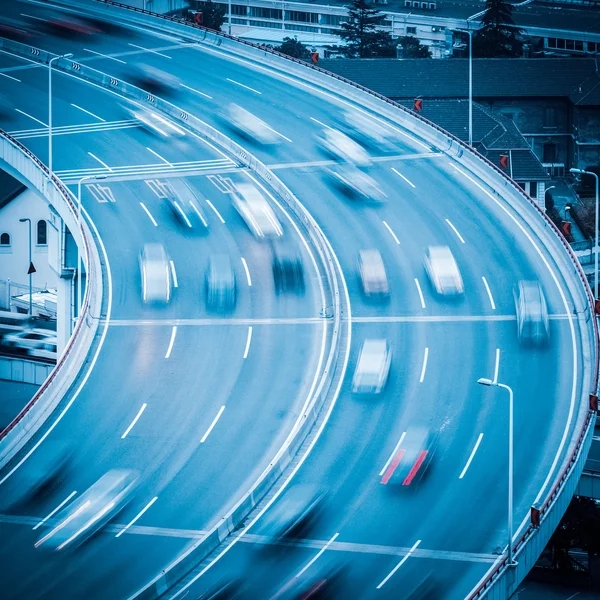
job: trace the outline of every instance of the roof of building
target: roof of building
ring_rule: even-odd
[[[27,188],[20,182],[4,171],[0,170],[0,209],[7,205],[12,200]]]
[[[493,113],[478,103],[473,103],[473,144],[477,149],[497,166],[500,167],[500,155],[512,155],[512,178],[521,181],[542,181],[550,178],[514,123],[508,118]],[[448,99],[444,100],[425,100],[420,114],[462,140],[468,142],[468,100]],[[408,108],[413,108],[413,101],[406,99],[399,102]]]
[[[594,105],[598,103],[598,92],[594,82],[599,82],[595,59],[589,58],[557,58],[551,59],[522,58],[518,59],[473,59],[473,92],[475,98],[510,97],[568,97],[582,105]],[[319,61],[319,66],[354,81],[390,98],[422,97],[427,98],[464,98],[468,96],[468,59],[331,59]],[[589,80],[587,94],[575,92]]]

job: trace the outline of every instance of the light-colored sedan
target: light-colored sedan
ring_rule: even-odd
[[[366,339],[361,349],[356,369],[353,377],[352,390],[355,393],[378,394],[383,390],[387,382],[391,361],[391,349],[389,343],[386,339]]]
[[[446,246],[430,246],[427,250],[424,261],[426,270],[430,280],[434,288],[438,294],[446,296],[454,296],[461,295],[464,291],[463,281],[458,266],[450,249]]]
[[[369,167],[372,163],[371,158],[365,149],[358,143],[340,131],[330,128],[325,128],[317,139],[318,144],[324,152],[337,160],[348,162],[360,167]]]
[[[148,107],[136,104],[122,105],[129,117],[138,121],[149,132],[164,138],[184,138],[186,134],[184,130],[173,122],[156,111]]]
[[[520,281],[515,292],[515,299],[518,333],[519,341],[524,345],[535,345],[539,346],[547,343],[549,336],[549,321],[546,300],[540,284],[536,281]]]
[[[342,189],[343,192],[352,197],[365,201],[369,201],[381,203],[387,201],[387,196],[374,178],[364,171],[351,164],[342,164],[328,171],[329,176],[335,185]]]
[[[166,304],[170,301],[171,291],[171,274],[167,255],[162,244],[145,244],[140,255],[140,261],[142,285],[142,298],[145,303],[161,303]]]
[[[90,537],[112,518],[118,514],[131,499],[138,479],[137,471],[113,469],[104,475],[82,494],[78,496],[56,515],[53,521],[53,526],[39,538],[35,544],[36,548],[43,548],[58,551],[76,547]]]
[[[223,118],[229,126],[247,139],[262,145],[270,146],[281,144],[282,138],[262,120],[246,109],[232,102],[227,108],[224,114]]]
[[[345,111],[344,116],[345,126],[349,136],[353,138],[363,145],[381,150],[394,150],[398,138],[398,134],[391,126],[387,126],[378,120],[371,117],[359,111]]]
[[[389,286],[384,263],[380,253],[377,249],[366,249],[360,251],[358,262],[359,270],[363,291],[367,296],[387,296],[389,293]]]
[[[29,352],[34,349],[39,347],[46,343],[56,343],[56,332],[50,330],[38,329],[28,329],[7,335],[1,340],[3,344],[10,347],[25,350]]]
[[[283,230],[279,221],[272,208],[260,190],[253,184],[247,183],[237,185],[235,190],[232,194],[232,201],[234,206],[247,225],[250,230],[256,238],[261,240],[268,239],[277,238],[283,235]]]

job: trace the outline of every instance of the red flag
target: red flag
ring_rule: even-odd
[[[422,99],[415,99],[414,102],[414,110],[417,111],[421,111],[422,109],[422,103],[423,105]]]
[[[509,159],[508,155],[500,155],[499,160],[500,158],[500,166],[503,168],[508,168],[509,164]]]
[[[311,57],[312,63],[318,63],[319,57],[319,53],[317,52],[311,52]]]

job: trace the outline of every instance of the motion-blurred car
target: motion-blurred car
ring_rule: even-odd
[[[237,294],[235,273],[233,267],[230,257],[224,254],[219,254],[210,256],[205,278],[205,288],[207,307],[211,310],[226,311],[231,310],[235,307]]]
[[[316,485],[306,484],[296,484],[290,486],[259,521],[261,534],[266,536],[274,543],[295,535],[300,535],[313,526],[324,506],[325,491]]]
[[[540,285],[537,281],[520,281],[515,292],[515,300],[517,320],[517,327],[519,340],[522,344],[541,345],[545,344],[548,340],[549,336],[549,321],[546,300],[542,289]]]
[[[0,37],[6,38],[23,43],[31,42],[33,37],[37,34],[37,28],[30,23],[26,23],[22,20],[11,18],[4,16],[0,16]]]
[[[248,597],[245,593],[246,589],[244,584],[238,579],[234,579],[232,580],[223,580],[219,581],[213,586],[199,596],[196,600],[240,600],[245,599]]]
[[[185,229],[198,232],[206,232],[208,229],[208,221],[204,212],[196,197],[191,193],[184,198],[180,197],[174,190],[168,190],[165,200],[173,216]]]
[[[446,296],[455,296],[460,295],[464,292],[463,281],[458,266],[450,249],[446,246],[430,246],[428,249],[424,259],[426,271],[435,290],[438,294]]]
[[[164,248],[161,244],[152,243],[144,245],[143,249],[140,256],[140,261],[142,285],[142,297],[144,302],[149,303],[159,303],[166,304],[170,301],[171,293],[171,275],[168,258]]]
[[[132,498],[138,477],[138,472],[131,470],[124,470],[114,469],[104,475],[82,494],[78,496],[56,515],[53,521],[54,525],[35,542],[35,547],[58,551],[76,547],[89,538],[122,510]]]
[[[385,388],[389,373],[391,361],[391,349],[389,343],[386,339],[365,339],[362,346],[353,378],[352,389],[353,393],[378,394]]]
[[[387,196],[380,187],[378,183],[367,173],[351,164],[344,164],[331,169],[327,170],[327,174],[334,184],[340,188],[347,196],[365,201],[369,201],[381,203],[387,201]]]
[[[5,335],[2,339],[2,344],[11,348],[24,350],[28,352],[28,353],[46,343],[52,343],[56,344],[56,333],[50,330],[38,329],[27,329],[22,331]]]
[[[390,151],[395,149],[398,135],[391,126],[386,126],[378,120],[371,117],[360,111],[344,111],[344,122],[343,126],[348,135],[364,146],[375,149],[379,151]]]
[[[380,483],[385,485],[389,483],[408,486],[419,481],[423,476],[430,464],[436,448],[437,437],[428,426],[415,426],[408,429],[386,468]]]
[[[228,126],[249,141],[253,142],[266,146],[271,146],[280,144],[282,140],[265,122],[246,109],[234,103],[230,103],[226,108],[222,114],[222,118]]]
[[[179,92],[180,86],[180,80],[174,75],[151,65],[141,65],[130,76],[132,83],[146,91],[158,96],[171,97],[175,96]]]
[[[69,38],[91,36],[102,32],[93,22],[89,20],[58,8],[52,9],[41,9],[36,16],[30,15],[23,15],[31,26],[51,35]]]
[[[29,349],[28,354],[33,357],[40,358],[52,361],[57,361],[57,338],[53,337],[48,339],[39,345],[33,348]]]
[[[376,249],[364,249],[359,252],[358,264],[361,282],[364,294],[370,297],[385,297],[389,295],[389,286],[385,268],[380,252]]]
[[[366,167],[370,166],[372,161],[367,152],[361,145],[340,131],[331,128],[327,128],[322,131],[321,135],[316,138],[317,143],[324,153],[331,156],[336,160],[348,162],[360,167]]]
[[[272,266],[275,289],[277,294],[289,292],[303,292],[305,288],[303,264],[300,253],[294,248],[288,245],[277,242],[272,243]]]
[[[186,133],[183,129],[151,108],[137,104],[130,103],[122,105],[124,109],[131,118],[139,121],[143,128],[153,134],[156,134],[164,138],[177,139],[186,137]]]
[[[279,221],[272,208],[260,190],[253,183],[243,183],[236,186],[235,190],[232,194],[232,201],[234,206],[247,225],[250,230],[257,239],[270,239],[279,237],[283,235],[283,230]]]
[[[346,590],[341,587],[344,581],[346,569],[345,565],[325,563],[324,561],[319,561],[299,577],[294,576],[280,587],[270,600],[336,600],[349,597]]]

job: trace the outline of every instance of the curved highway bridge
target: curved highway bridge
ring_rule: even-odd
[[[269,64],[278,57],[251,58],[243,46],[200,43],[202,29],[182,35],[156,16],[148,28],[109,7],[103,16],[131,29],[65,38],[48,34],[31,43],[56,55],[71,53],[78,68],[57,68],[53,75],[53,171],[74,193],[82,176],[107,176],[82,185],[82,203],[103,266],[102,318],[86,364],[53,414],[0,473],[0,493],[8,496],[53,442],[68,440],[74,450],[68,468],[48,494],[0,515],[0,584],[4,598],[74,598],[199,597],[224,581],[243,578],[248,598],[288,597],[294,583],[345,566],[334,597],[344,598],[468,597],[501,560],[507,546],[508,397],[502,389],[477,386],[479,377],[502,382],[514,390],[514,540],[519,540],[530,523],[530,506],[546,501],[586,430],[588,392],[595,390],[596,339],[583,282],[550,225],[523,201],[522,211],[503,200],[515,190],[489,187],[480,173],[498,174],[482,162],[478,175],[464,164],[465,153],[432,144],[419,133],[423,123],[404,114],[403,128],[342,93],[333,78],[317,84],[293,62],[288,73]],[[123,110],[124,99],[82,75],[88,66],[119,81],[130,81],[141,64],[175,75],[179,87],[167,101],[230,137],[219,114],[232,101],[265,121],[281,142],[274,151],[235,138],[291,191],[319,226],[332,260],[329,267],[307,232],[309,225],[261,181],[290,243],[304,260],[305,294],[276,295],[268,247],[255,239],[229,201],[231,187],[256,178],[247,162],[192,130],[176,141],[151,134]],[[132,502],[101,533],[72,553],[48,553],[33,545],[52,526],[55,510],[113,468],[137,469],[141,483]],[[331,162],[314,141],[325,130],[338,127],[342,111],[352,111],[397,132],[394,151],[372,150],[370,173],[388,199],[377,206],[349,200],[330,181]],[[0,121],[2,129],[48,163],[47,66],[6,44],[0,56],[0,87],[16,109]],[[239,528],[204,555],[196,547],[267,470],[287,438],[302,424],[306,407],[327,376],[326,361],[333,343],[339,344],[335,374],[314,427],[273,487]],[[313,484],[326,492],[326,505],[307,535],[270,548],[265,523],[290,486]],[[518,343],[513,292],[519,280],[540,280],[548,302],[551,344],[544,348],[525,348]],[[424,477],[409,489],[385,484],[408,431],[422,425],[436,432],[436,451]],[[163,310],[142,303],[138,254],[145,243],[162,242],[172,262],[173,298]],[[388,385],[378,397],[364,399],[352,392],[352,379],[364,339],[387,338],[392,356]],[[238,282],[238,305],[229,317],[209,313],[203,300],[204,273],[209,254],[230,255]],[[449,246],[461,270],[465,297],[452,302],[435,294],[422,265],[427,246]],[[357,271],[358,251],[371,248],[381,252],[392,288],[388,303],[376,304],[363,296]],[[163,201],[170,184],[201,198],[209,227],[205,235],[188,235]],[[5,11],[44,19],[39,2],[3,7]],[[177,578],[160,577],[184,556]],[[337,306],[328,268],[336,275]],[[99,10],[88,1],[82,10]]]

